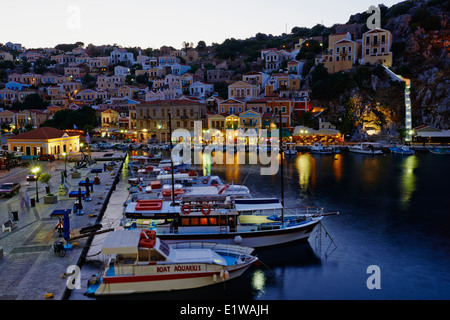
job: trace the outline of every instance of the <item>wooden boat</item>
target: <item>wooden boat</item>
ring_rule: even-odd
[[[278,245],[308,239],[311,233],[325,215],[337,214],[339,213],[323,213],[323,208],[302,207],[298,208],[284,208],[277,198],[233,199],[229,196],[219,195],[180,197],[173,206],[172,201],[159,199],[147,200],[140,200],[130,203],[125,207],[123,222],[125,228],[137,228],[136,219],[158,221],[157,223],[148,222],[146,226],[151,225],[151,229],[156,231],[157,236],[169,243],[180,242],[203,241],[226,244],[238,244],[255,248]]]
[[[202,287],[219,283],[239,277],[253,264],[259,261],[257,257],[251,255],[253,249],[235,245],[222,245],[211,243],[182,243],[169,245],[157,237],[154,231],[126,230],[109,232],[102,246],[102,255],[109,258],[103,269],[89,280],[87,294],[96,296],[180,290]]]
[[[368,142],[363,142],[349,147],[349,151],[355,153],[363,154],[378,155],[383,154],[382,150],[376,150],[377,144]]]

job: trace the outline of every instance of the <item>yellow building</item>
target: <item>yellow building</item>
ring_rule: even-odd
[[[341,33],[333,34],[329,36],[329,42],[328,53],[323,56],[323,62],[329,73],[332,73],[351,69],[360,56],[360,44],[352,40],[349,32],[345,33]]]
[[[228,95],[229,99],[249,100],[254,99],[259,97],[259,90],[258,86],[244,81],[238,81],[228,86]]]
[[[13,151],[23,152],[25,157],[32,157],[46,154],[57,155],[61,155],[65,152],[67,155],[76,154],[79,152],[79,135],[74,133],[64,131],[49,127],[44,127],[33,130],[8,138],[8,150]]]
[[[390,31],[378,28],[375,28],[364,33],[362,38],[363,44],[362,51],[362,55],[364,63],[368,63],[373,64],[380,63],[388,67],[392,67],[392,54],[391,50],[393,39],[392,35]]]

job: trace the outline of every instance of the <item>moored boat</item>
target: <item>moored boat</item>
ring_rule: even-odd
[[[438,154],[442,155],[446,154],[450,154],[450,148],[443,148],[435,147],[431,147],[427,149],[429,150],[429,151],[434,154]]]
[[[164,201],[159,199],[145,200],[129,203],[124,210],[124,218],[123,223],[126,228],[136,228],[135,219],[154,221],[157,219],[158,223],[148,223],[144,225],[156,231],[157,236],[169,243],[178,242],[203,241],[227,244],[238,244],[255,248],[278,245],[308,239],[312,231],[320,222],[323,216],[338,213],[324,213],[322,208],[301,207],[295,208],[284,208],[278,199],[274,198],[234,199],[228,196],[218,195],[180,197],[175,206],[169,201]]]
[[[169,245],[156,236],[154,231],[126,230],[121,230],[108,233],[101,250],[103,257],[110,257],[106,264],[98,274],[93,276],[89,281],[87,294],[96,296],[180,290],[203,287],[226,281],[240,276],[253,264],[258,262],[258,258],[251,255],[253,249],[235,245],[223,245],[211,243],[182,243]]]
[[[310,152],[316,154],[332,154],[337,153],[335,149],[331,148],[332,147],[325,146],[321,143],[314,143],[314,145],[309,147]]]
[[[350,152],[362,154],[379,155],[383,154],[383,150],[375,149],[377,148],[377,144],[368,142],[361,142],[348,148]]]
[[[415,154],[415,151],[408,146],[394,146],[396,145],[392,146],[388,149],[392,152],[390,153],[396,154],[407,155],[411,155]]]

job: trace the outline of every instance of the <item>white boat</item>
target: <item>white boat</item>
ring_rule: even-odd
[[[295,155],[297,152],[295,143],[285,143],[283,152],[288,155]]]
[[[337,152],[336,149],[333,148],[328,146],[323,146],[323,144],[321,143],[314,143],[314,145],[309,147],[311,153],[320,154],[333,154]]]
[[[160,199],[138,201],[129,203],[125,208],[123,222],[124,228],[136,228],[135,220],[139,219],[152,221],[159,220],[157,224],[148,223],[160,238],[169,243],[180,242],[203,241],[226,244],[237,244],[257,248],[278,245],[308,239],[311,233],[325,215],[337,214],[339,213],[323,213],[323,208],[300,207],[296,208],[284,208],[277,198],[257,198],[253,199],[243,198],[236,199],[221,194],[217,195],[182,197],[176,201],[176,205],[172,205],[172,200],[164,201]]]
[[[415,154],[415,151],[413,150],[408,146],[396,146],[394,145],[389,148],[391,152],[391,153],[396,154],[407,155],[411,155]]]
[[[202,287],[224,282],[240,276],[253,264],[258,262],[258,258],[251,255],[253,249],[234,245],[222,245],[211,243],[182,243],[169,245],[157,237],[154,231],[126,230],[109,232],[103,244],[101,253],[105,256],[111,256],[102,270],[90,279],[87,294],[97,296],[154,292],[189,289]]]
[[[363,154],[378,155],[383,154],[382,150],[375,149],[379,146],[375,143],[366,142],[362,142],[355,145],[349,147],[349,151],[355,153]]]

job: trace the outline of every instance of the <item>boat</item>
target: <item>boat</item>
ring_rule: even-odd
[[[128,203],[124,210],[122,225],[126,228],[131,229],[138,228],[136,220],[149,220],[146,224],[140,225],[155,231],[157,236],[168,243],[202,241],[226,244],[237,244],[254,248],[273,246],[299,241],[306,241],[324,216],[338,213],[324,213],[322,208],[307,207],[285,208],[277,198],[234,198],[230,196],[221,194],[204,196],[180,196],[176,201],[159,199],[141,200]]]
[[[321,143],[314,143],[314,145],[309,147],[310,152],[316,154],[332,154],[336,153],[336,150],[332,148],[327,146],[323,146],[323,144]]]
[[[109,232],[102,246],[101,255],[109,258],[99,273],[94,275],[88,282],[88,289],[87,294],[91,296],[116,295],[192,289],[221,283],[239,277],[251,266],[259,261],[257,257],[251,255],[253,249],[235,245],[223,245],[211,243],[188,243],[168,244],[155,235],[155,231],[125,230]]]
[[[362,142],[352,146],[349,146],[349,152],[357,153],[362,154],[378,155],[383,154],[383,150],[376,149],[378,145],[379,144],[367,142]]]
[[[285,154],[290,155],[295,155],[297,152],[295,143],[291,143],[287,142],[284,145],[284,150],[283,150]]]
[[[429,147],[428,149],[431,153],[436,154],[442,155],[449,154],[450,154],[450,148],[445,148],[433,147]]]
[[[415,151],[408,146],[404,145],[402,146],[398,146],[394,145],[389,148],[391,152],[391,153],[395,154],[408,155],[414,155],[415,153]]]

